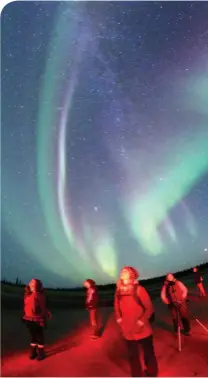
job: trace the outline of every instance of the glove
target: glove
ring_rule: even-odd
[[[118,318],[117,321],[118,324],[121,324],[122,320],[122,318]]]
[[[140,320],[139,321],[138,319],[137,324],[142,327],[143,325],[144,327],[144,322]]]
[[[86,303],[86,309],[89,310],[94,308],[93,303],[91,300],[90,302]]]

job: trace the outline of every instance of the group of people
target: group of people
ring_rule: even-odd
[[[131,377],[147,376],[158,377],[158,365],[154,349],[152,323],[155,317],[155,311],[150,297],[147,291],[139,282],[139,273],[134,267],[126,266],[121,270],[119,279],[116,285],[116,290],[114,300],[114,308],[116,320],[126,342],[131,370]],[[46,300],[41,281],[37,279],[32,279],[25,289],[23,320],[29,331],[31,340],[30,347],[30,358],[41,360],[44,358],[44,330],[47,326],[47,322],[52,316],[46,305]],[[170,311],[175,332],[177,332],[178,313],[182,322],[185,335],[189,336],[191,328],[187,310],[187,299],[188,291],[185,285],[180,281],[175,278],[173,274],[169,273],[166,278],[161,291],[161,298],[164,303],[168,305]],[[98,295],[95,281],[91,279],[86,279],[83,284],[86,289],[86,308],[89,312],[90,322],[92,329],[92,338],[96,339],[100,337],[98,319]],[[203,280],[196,267],[194,268],[195,282],[198,288],[200,296],[206,296],[203,284]],[[139,344],[142,348],[144,357],[145,372],[143,372],[142,364],[139,351]]]

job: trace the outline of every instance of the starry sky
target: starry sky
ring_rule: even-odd
[[[2,15],[2,235],[2,278],[13,280],[18,276],[24,283],[36,275],[47,286],[79,287],[85,278],[91,277],[101,284],[115,282],[121,267],[125,264],[136,266],[142,280],[185,269],[208,261],[208,33],[208,3],[203,2],[28,2],[12,2],[4,8]]]

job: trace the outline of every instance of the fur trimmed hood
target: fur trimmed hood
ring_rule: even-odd
[[[36,279],[33,278],[29,283],[28,286],[32,292],[34,289],[35,292],[42,292],[43,290],[43,285],[41,281],[42,280]],[[33,290],[31,289],[33,288]]]
[[[88,279],[84,281],[87,282],[90,286],[91,287],[95,287],[96,286],[96,282],[95,281],[91,279]]]
[[[133,267],[129,266],[124,266],[121,270],[120,274],[120,278],[123,273],[128,273],[130,280],[137,280],[139,278],[139,274],[137,270]]]
[[[126,266],[122,268],[120,273],[120,277],[116,284],[117,290],[120,294],[128,295],[133,293],[135,289],[135,286],[139,285],[138,279],[139,275],[138,271],[134,268],[130,266]],[[126,285],[123,281],[122,276],[124,274],[127,273],[129,278],[128,277],[129,281]]]

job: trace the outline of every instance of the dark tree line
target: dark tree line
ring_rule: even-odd
[[[146,280],[139,281],[143,284],[151,285],[152,284],[162,283],[164,280],[164,276],[160,276],[162,277],[158,277]],[[19,286],[23,286],[26,284],[18,277],[17,276],[15,282],[11,282],[5,278],[0,282],[3,284]],[[47,288],[51,291],[81,291],[85,290],[81,287],[69,288],[58,288],[58,287],[53,289],[51,288]],[[115,290],[115,282],[111,284],[101,285],[97,285],[98,288],[103,291],[114,290]],[[192,273],[192,267],[191,269],[185,270],[182,271],[175,274],[176,278],[184,278],[188,276]],[[203,264],[199,265],[200,271],[203,275],[208,268],[208,263]]]

